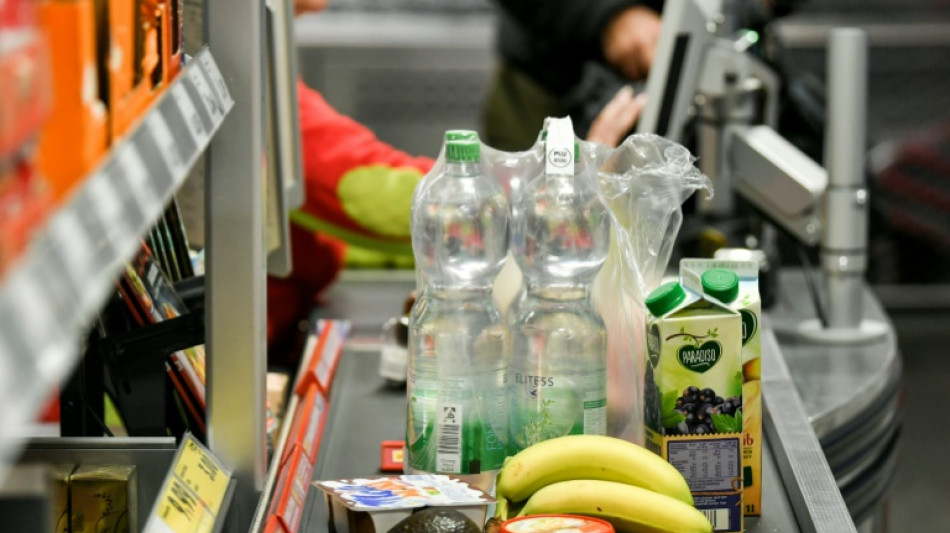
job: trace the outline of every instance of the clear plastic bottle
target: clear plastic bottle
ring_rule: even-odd
[[[477,140],[449,140],[446,144],[446,165],[443,174],[428,178],[426,191],[414,199],[411,222],[414,256],[428,286],[410,313],[407,443],[407,466],[409,471],[455,474],[486,490],[492,490],[494,476],[505,459],[507,430],[506,375],[510,349],[509,333],[491,298],[492,283],[502,266],[508,250],[508,205],[499,184],[481,173],[480,146]]]
[[[509,453],[514,453],[537,442],[568,434],[606,434],[606,332],[604,321],[591,304],[591,283],[606,259],[609,247],[610,223],[607,210],[594,191],[594,177],[588,175],[575,142],[573,171],[548,172],[527,184],[514,208],[512,218],[512,252],[524,275],[526,290],[512,316],[512,362],[509,383],[510,414],[509,429]]]

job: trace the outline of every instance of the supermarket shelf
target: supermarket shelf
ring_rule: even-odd
[[[144,232],[154,222],[213,137],[234,103],[212,54],[206,48],[193,57],[175,81],[163,93],[126,137],[114,145],[99,167],[83,180],[63,206],[51,217],[0,285],[0,372],[0,468],[1,479],[22,436],[24,424],[32,419],[53,388],[70,373],[78,356],[81,336],[108,296],[124,261],[134,253]]]

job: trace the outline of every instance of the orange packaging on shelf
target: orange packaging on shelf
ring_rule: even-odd
[[[15,158],[12,162],[0,165],[0,276],[12,262],[13,263],[28,244],[34,230],[42,224],[50,210],[52,202],[47,185],[36,174],[32,165],[21,159]]]
[[[99,95],[96,65],[96,29],[93,0],[45,0],[37,4],[42,28],[50,51],[52,86],[52,106],[40,134],[38,165],[41,174],[50,185],[54,200],[59,201],[71,191],[74,185],[93,169],[106,149],[108,138],[106,109]]]
[[[164,8],[161,27],[162,37],[162,77],[163,85],[166,86],[177,76],[181,69],[183,52],[182,17],[182,0],[163,0]]]
[[[36,24],[33,0],[8,0],[0,3],[0,35],[6,36],[5,43],[0,46],[0,165],[11,158],[35,137],[42,122],[49,103],[48,59],[42,34]]]
[[[329,398],[332,382],[342,351],[344,342],[350,330],[350,322],[343,320],[320,320],[317,324],[317,334],[315,346],[306,363],[306,369],[302,375],[295,389],[296,394],[303,395],[312,384],[316,383],[327,398]],[[308,341],[307,347],[313,345],[313,341]]]
[[[296,532],[301,520],[307,500],[307,493],[311,484],[311,477],[313,468],[302,449],[294,447],[287,462],[281,467],[269,514],[271,516],[277,517],[287,532]]]
[[[284,456],[280,459],[283,463],[292,453],[297,448],[301,449],[311,464],[315,463],[325,423],[327,411],[327,404],[322,394],[316,385],[311,385],[299,403],[286,443]]]
[[[166,3],[153,0],[108,0],[108,18],[110,30],[106,57],[101,58],[108,73],[109,85],[109,105],[112,139],[120,138],[138,120],[158,93],[163,81],[161,67],[164,46],[160,25],[167,8]]]

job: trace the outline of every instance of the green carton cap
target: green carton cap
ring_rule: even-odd
[[[474,162],[480,160],[480,145],[478,141],[472,140],[451,140],[446,143],[446,160],[456,162]]]
[[[447,130],[444,135],[444,141],[465,140],[478,140],[478,135],[476,131],[470,130],[458,129],[453,130]]]
[[[733,301],[737,298],[739,281],[737,274],[729,270],[721,269],[712,269],[703,273],[701,277],[702,286],[705,293],[716,298],[725,303],[729,303]]]
[[[675,308],[687,297],[685,292],[678,282],[672,281],[662,285],[648,295],[645,301],[648,310],[655,316],[660,316]]]

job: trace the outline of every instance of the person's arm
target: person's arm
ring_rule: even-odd
[[[432,167],[433,161],[429,158],[411,156],[381,141],[366,127],[334,110],[319,94],[300,82],[298,92],[305,185],[305,203],[301,210],[303,214],[355,235],[377,238],[404,240],[408,238],[408,215],[413,190],[420,177]]]

